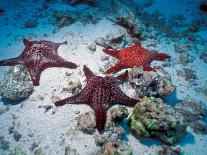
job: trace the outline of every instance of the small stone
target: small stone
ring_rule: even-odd
[[[44,113],[48,112],[49,110],[53,108],[53,106],[51,105],[41,105],[37,107],[40,108],[44,108],[45,109]]]
[[[18,142],[22,135],[17,131],[14,131],[13,134],[13,136],[16,142]]]
[[[69,146],[68,145],[65,149],[65,155],[79,155],[79,154],[76,149],[73,149]]]
[[[93,112],[88,112],[80,116],[79,117],[77,122],[76,129],[77,129],[87,134],[93,134],[91,133],[95,132],[96,126],[95,121],[95,117]]]
[[[27,21],[26,21],[24,25],[26,29],[27,28],[32,28],[37,27],[38,24],[37,19],[31,19]]]
[[[96,51],[96,44],[95,43],[92,43],[86,47],[91,51],[94,52]]]

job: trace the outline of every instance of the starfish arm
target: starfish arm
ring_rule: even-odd
[[[27,67],[32,81],[34,86],[39,86],[39,84],[41,72],[42,71],[40,66],[33,67],[29,66]]]
[[[76,64],[69,61],[67,61],[58,55],[54,53],[51,53],[50,55],[46,57],[46,62],[43,66],[45,67],[43,68],[54,67],[64,67],[68,68],[73,69],[77,68],[77,65]]]
[[[104,53],[114,57],[118,59],[119,58],[119,54],[120,50],[113,50],[103,49],[103,51]]]
[[[144,67],[143,65],[143,70],[146,71],[156,71],[156,69],[152,67],[145,65]]]
[[[18,64],[22,64],[22,63],[19,57],[15,58],[14,58],[3,60],[0,61],[0,66],[13,66]]]
[[[104,106],[104,104],[96,103],[94,105],[93,103],[92,109],[94,110],[96,119],[96,129],[97,127],[98,131],[100,131],[104,130],[104,127],[106,122],[107,114],[107,109],[108,111],[107,107]]]
[[[66,104],[86,104],[88,103],[88,99],[90,96],[90,88],[89,88],[86,86],[85,88],[75,95],[64,99],[62,100],[60,100],[54,103],[56,107],[57,106],[62,106]]]
[[[106,73],[110,74],[111,73],[120,71],[120,70],[125,68],[123,66],[120,62],[116,64],[108,69],[107,69]]]
[[[111,100],[114,100],[115,103],[127,106],[133,106],[140,100],[134,99],[129,97],[125,94],[118,88],[115,88],[113,92],[114,99]]]
[[[86,77],[86,79],[90,79],[91,77],[96,76],[94,74],[88,67],[84,65],[83,70]]]

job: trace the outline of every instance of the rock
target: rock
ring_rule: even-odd
[[[109,34],[104,38],[101,37],[101,38],[96,39],[95,43],[98,45],[103,47],[107,49],[119,49],[123,47],[123,42],[124,34],[116,33],[118,34]]]
[[[128,117],[129,113],[127,108],[123,106],[119,106],[119,107],[111,109],[110,112],[110,114],[112,122],[121,122],[123,119]]]
[[[174,109],[163,102],[160,98],[150,97],[144,97],[141,101],[136,104],[133,110],[133,112],[129,119],[130,129],[136,134],[143,137],[147,137],[156,138],[163,141],[165,143],[171,145],[177,142],[182,138],[186,131],[186,125],[182,124],[179,117],[176,113]]]
[[[13,155],[27,155],[25,151],[19,146],[16,146],[14,150],[14,153],[10,154]]]
[[[195,133],[207,133],[207,122],[206,124],[205,119],[207,115],[207,110],[205,104],[204,104],[201,102],[192,101],[188,101],[182,100],[182,101],[176,104],[175,108],[177,113],[183,118],[182,121],[184,123],[191,127]]]
[[[65,155],[79,155],[79,154],[76,149],[73,149],[69,146],[68,145],[65,149]]]
[[[16,65],[18,66],[11,67],[11,68],[8,73],[7,72],[4,78],[4,79],[0,85],[1,89],[0,90],[0,94],[4,100],[5,99],[6,99],[10,101],[19,101],[28,98],[32,93],[34,89],[34,87],[31,80],[28,72],[25,67],[21,65]]]
[[[0,149],[7,150],[8,150],[10,146],[10,142],[6,140],[5,140],[3,136],[0,136]]]
[[[68,3],[73,6],[80,5],[81,4],[85,4],[92,7],[96,7],[97,5],[98,0],[62,0],[67,3]]]
[[[96,155],[132,155],[132,151],[128,144],[123,142],[118,142],[114,143],[108,143],[103,145]]]
[[[27,21],[26,21],[24,25],[25,28],[32,28],[37,27],[38,24],[37,19],[31,19]]]
[[[55,10],[53,12],[53,16],[55,19],[57,23],[57,26],[60,28],[71,25],[72,24],[76,22],[76,20],[70,16],[69,17],[69,13],[67,11],[63,11]]]
[[[93,112],[88,112],[84,114],[83,114],[79,117],[77,122],[76,129],[77,129],[87,134],[93,134],[91,133],[95,132],[96,128],[95,117]]]
[[[100,146],[105,144],[108,143],[114,143],[121,140],[124,137],[125,133],[124,129],[121,127],[111,127],[107,130],[105,130],[103,134],[101,134],[95,135],[95,140],[96,144]]]
[[[45,155],[43,148],[39,148],[34,151],[34,155]]]
[[[95,52],[96,50],[96,44],[94,43],[92,43],[87,46],[87,47],[90,51]]]
[[[117,16],[116,23],[119,25],[127,29],[128,32],[130,36],[136,38],[140,39],[142,34],[144,30],[144,27],[141,21],[137,18],[136,18],[132,15],[122,15],[118,17]]]
[[[155,96],[155,97],[159,96],[159,97],[168,95],[175,91],[175,87],[173,86],[169,77],[160,75],[156,72],[143,71],[143,69],[137,68],[133,68],[133,69],[129,71],[129,81],[130,85],[134,88],[137,95],[141,98],[145,96]]]
[[[13,136],[16,142],[18,142],[22,135],[17,131],[13,131]]]
[[[178,148],[174,148],[169,146],[164,145],[163,147],[162,145],[162,149],[158,152],[158,155],[181,155],[181,149],[177,147]]]

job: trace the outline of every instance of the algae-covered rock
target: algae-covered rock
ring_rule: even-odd
[[[45,155],[44,150],[41,148],[39,148],[34,151],[34,155]]]
[[[96,155],[132,155],[132,151],[128,144],[124,142],[117,142],[113,143],[108,143],[103,145]]]
[[[159,150],[158,155],[181,155],[181,149],[178,147],[174,148],[169,146],[164,145],[160,151]]]
[[[160,75],[156,72],[151,72],[145,71],[144,72],[142,68],[133,68],[129,73],[129,82],[131,86],[135,89],[136,93],[139,97],[150,96],[156,96],[154,97],[160,96],[158,97],[168,95],[175,91],[175,87],[173,86],[169,77]]]
[[[0,94],[4,100],[5,99],[6,99],[10,101],[17,101],[25,99],[29,97],[32,93],[34,89],[33,85],[28,72],[26,68],[25,67],[21,65],[17,65],[17,66],[12,67],[5,76],[4,79],[0,85]]]
[[[130,129],[135,132],[134,133],[139,135],[139,136],[156,138],[161,140],[165,143],[168,144],[172,144],[178,142],[183,136],[186,130],[186,125],[182,124],[181,123],[179,119],[180,119],[173,108],[164,103],[160,98],[150,97],[144,97],[141,101],[136,104],[133,110],[133,112],[130,118],[129,125],[130,123]]]
[[[184,123],[191,127],[195,133],[207,133],[207,122],[206,124],[205,119],[207,115],[207,110],[205,104],[204,104],[201,102],[192,101],[188,101],[182,100],[182,101],[176,104],[175,108],[177,113],[183,118],[182,121]]]

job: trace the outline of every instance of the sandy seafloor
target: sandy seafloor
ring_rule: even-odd
[[[29,149],[33,142],[37,143],[39,147],[43,148],[46,155],[59,155],[64,154],[64,150],[66,146],[70,146],[78,151],[82,155],[94,154],[99,149],[96,145],[94,141],[93,135],[84,134],[80,131],[70,132],[70,130],[74,129],[79,115],[92,110],[86,105],[66,105],[58,109],[54,108],[45,113],[43,108],[38,108],[39,105],[44,105],[53,104],[51,100],[51,96],[59,96],[61,99],[72,94],[61,92],[62,88],[67,84],[69,80],[75,80],[80,79],[83,84],[85,79],[82,70],[82,66],[86,65],[92,69],[96,74],[103,75],[99,70],[109,61],[101,61],[101,56],[105,55],[101,50],[102,46],[97,46],[96,52],[91,52],[86,46],[93,42],[98,38],[106,36],[108,34],[115,34],[119,32],[128,33],[125,29],[104,18],[95,24],[84,24],[77,22],[69,26],[57,29],[56,33],[52,33],[56,27],[48,22],[47,16],[40,17],[38,26],[30,29],[24,28],[24,22],[33,16],[37,16],[39,4],[34,2],[21,0],[17,2],[0,0],[0,6],[5,8],[6,12],[0,16],[0,59],[6,59],[12,57],[18,56],[24,48],[22,38],[28,38],[36,40],[44,39],[56,42],[61,42],[67,40],[69,44],[61,46],[58,51],[61,56],[68,60],[80,65],[76,70],[64,68],[49,68],[42,73],[40,81],[40,86],[36,87],[34,92],[28,99],[17,105],[5,105],[0,101],[0,108],[11,107],[8,111],[0,115],[0,135],[5,137],[10,143],[10,149],[11,153],[15,147],[19,145],[29,154],[33,154]],[[207,105],[207,95],[195,90],[203,86],[207,80],[207,65],[199,57],[200,52],[207,50],[207,28],[203,30],[195,33],[193,36],[198,37],[203,44],[197,44],[196,47],[197,50],[190,53],[195,58],[193,62],[185,65],[178,63],[178,53],[175,52],[173,45],[176,41],[182,42],[182,40],[174,40],[169,37],[164,36],[157,36],[157,39],[147,39],[140,43],[145,47],[151,43],[155,44],[154,50],[166,52],[172,56],[172,65],[163,69],[171,76],[173,84],[176,86],[177,99],[191,98],[203,102]],[[154,0],[153,5],[145,10],[149,12],[157,9],[168,18],[177,14],[183,14],[186,19],[186,28],[194,17],[200,16],[207,19],[207,13],[200,13],[198,10],[199,1],[189,0]],[[182,141],[175,145],[180,147],[183,153],[187,155],[207,155],[207,136],[193,133],[189,128],[188,133]],[[130,134],[128,136],[128,142],[132,148],[134,154],[151,155],[156,154],[161,146],[159,142],[155,141],[138,139]],[[176,72],[184,68],[189,68],[196,72],[197,79],[193,82],[186,81],[184,77],[177,75]],[[8,134],[8,130],[15,120],[15,128],[22,136],[19,142],[14,141],[13,135]],[[2,80],[5,73],[10,67],[0,67],[0,79]],[[121,87],[124,92],[133,98],[133,91],[127,90],[124,83]],[[0,150],[0,155],[4,155],[9,154],[9,151]],[[69,78],[65,76],[65,72],[72,73],[72,76]],[[59,7],[63,8],[63,5],[50,5],[50,7]],[[65,4],[64,8],[69,9],[75,9]],[[117,60],[110,58],[110,61],[116,62]],[[54,110],[56,114],[52,114]]]

